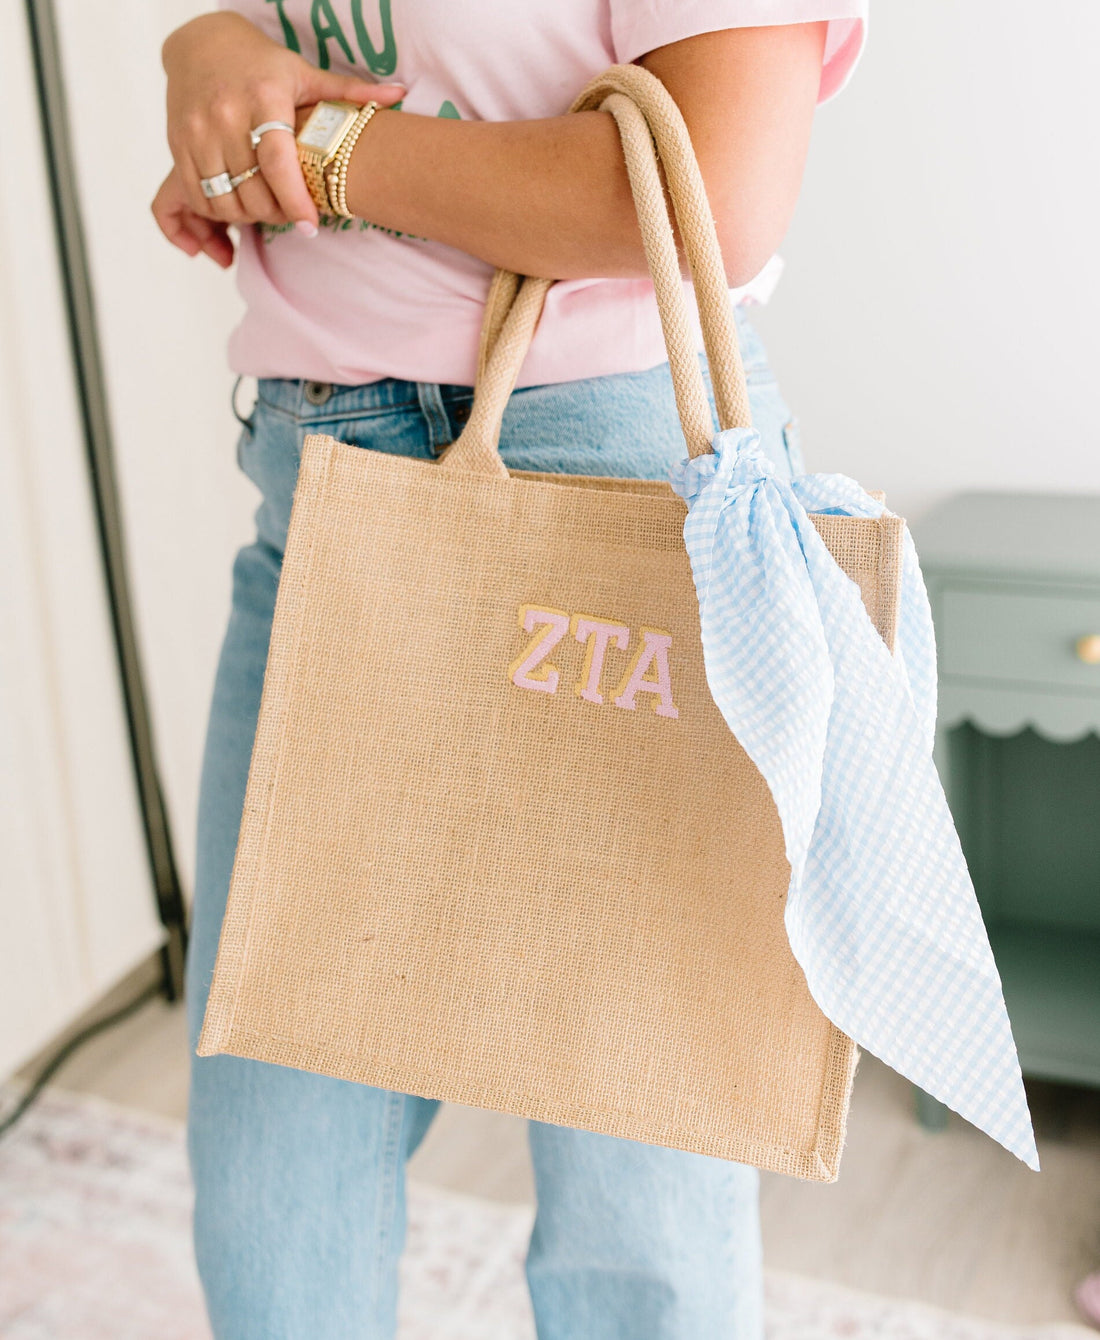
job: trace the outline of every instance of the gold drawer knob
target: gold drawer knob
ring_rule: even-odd
[[[1076,643],[1076,653],[1080,661],[1089,665],[1100,665],[1100,634],[1094,633],[1080,637]]]

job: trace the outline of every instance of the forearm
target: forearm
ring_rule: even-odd
[[[540,120],[512,122],[461,121],[392,111],[379,112],[360,139],[350,162],[348,204],[354,213],[378,225],[438,240],[501,267],[551,278],[637,277],[647,272],[617,130],[609,113],[588,112]],[[665,83],[684,114],[702,170],[731,284],[745,283],[757,273],[781,241],[797,199],[820,73],[825,24],[708,33],[655,51],[642,62]]]
[[[352,154],[348,178],[348,204],[353,213],[376,224],[440,241],[503,268],[554,278],[642,276],[647,270],[616,125],[608,112],[590,112],[549,119],[511,122],[469,122],[380,110]]]

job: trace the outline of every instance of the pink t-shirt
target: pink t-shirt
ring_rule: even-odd
[[[829,20],[819,100],[833,96],[847,80],[863,45],[867,0],[222,0],[269,34],[323,67],[407,86],[403,108],[413,113],[484,120],[534,119],[564,114],[575,95],[594,74],[677,40],[717,29]],[[473,384],[484,300],[492,270],[485,262],[439,242],[390,233],[360,221],[324,220],[317,238],[259,227],[242,230],[237,280],[248,310],[230,339],[230,363],[240,373],[354,384],[386,377],[459,385]],[[561,280],[553,286],[518,384],[550,383],[651,367],[666,359],[651,283],[646,279]],[[766,300],[781,265],[775,257],[755,280],[734,295],[737,300]]]

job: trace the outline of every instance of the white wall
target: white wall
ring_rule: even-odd
[[[225,340],[239,310],[233,278],[202,257],[190,259],[163,240],[149,212],[150,201],[170,164],[164,129],[164,83],[159,47],[169,31],[206,6],[193,0],[119,0],[91,6],[79,0],[56,0],[66,79],[108,381],[141,646],[148,676],[156,739],[181,867],[191,886],[199,766],[213,672],[228,610],[231,559],[248,533],[255,492],[235,468],[236,424],[228,408],[232,380],[225,359]]]
[[[1052,0],[1039,7],[1016,0],[926,0],[918,4],[873,3],[869,45],[848,89],[820,110],[803,195],[782,253],[788,266],[770,306],[755,313],[788,402],[799,417],[808,468],[848,472],[870,487],[884,487],[894,508],[915,518],[940,495],[971,488],[1100,492],[1100,428],[1095,410],[1100,364],[1100,6],[1093,0]]]

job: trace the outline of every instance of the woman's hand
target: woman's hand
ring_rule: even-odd
[[[263,34],[257,27],[236,13],[226,11],[200,16],[173,32],[163,45],[163,62],[168,78],[168,139],[176,167],[158,194],[152,210],[166,235],[190,255],[188,237],[221,264],[226,248],[213,239],[221,238],[233,253],[223,226],[259,222],[278,224],[292,221],[309,236],[317,233],[318,213],[305,184],[292,135],[278,129],[265,134],[256,150],[251,149],[250,129],[266,121],[281,121],[295,126],[297,108],[323,100],[345,100],[361,104],[373,99],[385,107],[403,98],[405,90],[399,85],[380,85],[318,69]],[[262,170],[230,194],[210,199],[203,196],[199,180],[226,172],[235,176],[257,162]],[[203,239],[192,226],[198,217],[223,225]]]
[[[192,257],[204,253],[224,269],[229,268],[234,258],[234,245],[228,234],[228,225],[197,214],[191,207],[178,169],[174,167],[158,190],[152,205],[154,218],[167,240]]]

